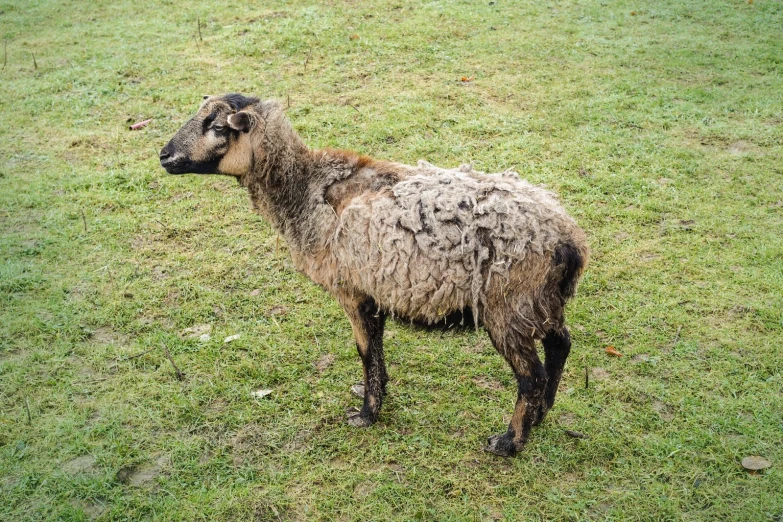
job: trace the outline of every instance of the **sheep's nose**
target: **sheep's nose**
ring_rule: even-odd
[[[161,162],[166,161],[164,160],[169,159],[171,155],[167,149],[167,147],[164,147],[160,152],[159,156]]]

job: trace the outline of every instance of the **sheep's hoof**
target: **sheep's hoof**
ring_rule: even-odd
[[[346,421],[350,426],[357,427],[367,427],[371,426],[374,422],[369,418],[361,416],[361,412],[354,408],[350,408],[347,413],[347,417]]]
[[[494,435],[489,437],[487,446],[484,447],[484,450],[493,454],[504,457],[514,457],[518,450],[512,439],[508,433],[500,435]]]

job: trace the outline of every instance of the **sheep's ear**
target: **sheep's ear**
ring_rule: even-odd
[[[211,97],[211,95],[202,95],[204,100],[205,100]]]
[[[233,129],[238,131],[247,132],[250,128],[252,123],[250,115],[247,112],[241,111],[234,114],[229,115],[227,121],[229,126]]]

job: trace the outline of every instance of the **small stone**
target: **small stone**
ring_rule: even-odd
[[[209,341],[211,338],[210,334],[206,333],[204,334],[203,334],[199,337],[199,341],[203,343]]]
[[[351,386],[350,390],[351,394],[359,398],[364,399],[365,395],[365,388],[364,384],[356,384]]]
[[[271,389],[261,389],[251,392],[251,397],[258,399],[263,398],[271,394],[274,391]]]
[[[224,343],[229,343],[236,340],[240,339],[241,335],[242,334],[235,334],[230,336],[229,336],[224,339]]]
[[[757,471],[762,470],[768,468],[772,465],[770,461],[762,457],[758,456],[749,456],[742,459],[742,466],[746,469],[752,471]]]

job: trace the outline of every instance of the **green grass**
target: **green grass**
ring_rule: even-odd
[[[783,3],[772,1],[439,2],[221,3],[4,1],[0,1],[0,35],[8,43],[0,96],[0,520],[48,520],[781,520],[783,516],[783,77]],[[570,310],[574,346],[555,407],[518,458],[502,460],[480,451],[486,436],[504,430],[515,395],[511,374],[483,334],[429,334],[392,323],[386,344],[393,386],[378,425],[364,431],[343,424],[344,408],[357,404],[348,389],[362,374],[347,321],[333,300],[292,269],[285,246],[267,224],[250,212],[246,193],[227,177],[167,177],[157,163],[157,152],[199,105],[200,95],[236,91],[290,101],[289,116],[311,147],[335,146],[412,164],[421,157],[446,167],[473,160],[479,170],[517,169],[524,178],[553,188],[588,234],[594,257]],[[740,459],[761,454],[774,464],[758,476],[742,470]],[[210,341],[180,338],[183,328],[211,324]],[[164,344],[187,378],[179,382],[163,351]],[[143,131],[129,132],[127,122],[155,118]],[[328,353],[335,359],[321,371],[313,365]],[[251,390],[273,389],[267,398],[252,399]],[[584,432],[590,439],[571,439],[564,429]],[[606,356],[606,345],[614,345],[625,357]],[[242,338],[226,345],[222,339],[238,332]]]

